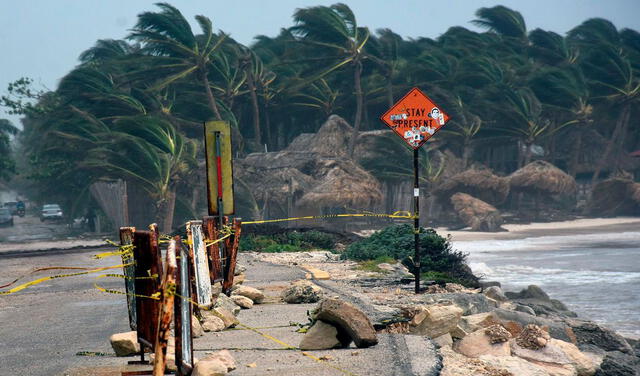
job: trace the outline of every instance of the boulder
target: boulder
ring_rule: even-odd
[[[453,342],[453,338],[452,338],[451,334],[447,333],[445,334],[435,338],[433,338],[433,342],[437,345],[438,348],[448,347],[452,346]]]
[[[263,301],[265,297],[263,293],[259,290],[255,288],[247,286],[238,286],[232,290],[232,295],[239,295],[244,296],[252,300],[254,303],[259,304]]]
[[[129,356],[139,354],[141,350],[140,345],[137,338],[137,331],[131,331],[129,332],[119,333],[113,334],[110,338],[110,342],[113,349],[117,356]]]
[[[518,293],[514,292],[505,292],[506,296],[511,299],[529,299],[550,300],[549,296],[537,285],[529,285],[527,288],[522,290]]]
[[[491,286],[483,291],[484,294],[488,297],[499,302],[504,302],[508,300],[508,299],[504,294],[501,288],[496,286]]]
[[[559,340],[551,339],[549,345],[557,347],[561,349],[569,359],[576,370],[578,376],[592,376],[595,374],[597,367],[596,363],[588,356],[582,353],[574,344]]]
[[[441,336],[455,329],[463,313],[462,309],[454,305],[430,305],[420,307],[419,310],[410,322],[410,326],[409,331],[411,334],[424,335],[434,338]]]
[[[515,304],[514,310],[520,312],[521,312],[534,316],[536,315],[535,311],[530,307],[525,305],[519,304]]]
[[[497,306],[496,302],[488,298],[484,294],[472,293],[439,293],[435,294],[426,294],[421,297],[425,304],[432,304],[444,302],[450,302],[463,310],[463,315],[470,315],[493,311]]]
[[[492,232],[499,231],[504,231],[501,227],[503,220],[498,210],[493,206],[483,201],[465,193],[455,193],[450,199],[456,213],[461,220],[474,231],[488,231]]]
[[[322,301],[314,314],[314,318],[334,325],[338,328],[338,332],[345,332],[355,343],[357,347],[368,347],[378,343],[376,333],[368,317],[361,311],[349,303],[339,299],[331,298]]]
[[[595,374],[595,376],[640,376],[640,359],[634,356],[617,351],[613,351],[607,353],[602,362],[599,369]]]
[[[234,276],[237,276],[244,273],[247,269],[245,266],[238,264],[237,263],[234,272]]]
[[[479,359],[490,366],[507,371],[514,376],[549,376],[549,373],[541,367],[518,357],[508,356],[482,355]]]
[[[466,336],[456,344],[454,348],[457,352],[469,357],[476,358],[482,355],[509,356],[511,353],[508,342],[500,342],[493,344],[491,343],[491,339],[482,328]]]
[[[218,361],[226,366],[227,371],[231,371],[236,369],[236,364],[235,360],[231,354],[228,350],[222,350],[214,352],[213,354],[208,355],[201,360],[213,360]]]
[[[165,363],[165,370],[169,371],[170,372],[176,372],[177,368],[175,360],[175,348],[171,349],[172,348],[168,348],[167,351],[165,358],[166,362]],[[155,359],[155,355],[156,354],[153,353],[149,354],[149,360],[151,364],[153,364]]]
[[[191,325],[192,337],[195,338],[201,337],[204,333],[204,329],[195,315],[191,315]]]
[[[572,361],[560,347],[550,343],[544,347],[534,350],[522,347],[514,341],[510,341],[511,350],[511,354],[524,359],[528,361],[544,363],[555,366],[571,365]]]
[[[466,331],[458,325],[455,328],[450,331],[450,335],[455,339],[460,339],[465,337],[468,333],[467,331]]]
[[[219,293],[215,299],[215,302],[212,308],[216,308],[220,307],[224,308],[229,311],[234,315],[238,315],[241,309],[240,306],[235,303],[234,300],[229,297],[223,293]]]
[[[253,307],[254,303],[252,300],[244,296],[240,295],[233,295],[230,297],[232,301],[240,307],[245,309],[249,309]]]
[[[234,276],[233,282],[233,286],[235,286],[243,284],[246,279],[246,275],[243,273],[236,276]]]
[[[207,360],[203,359],[197,362],[196,362],[191,374],[191,376],[222,376],[228,373],[226,365],[222,361],[218,360]]]
[[[212,315],[207,315],[204,320],[202,324],[202,327],[205,332],[218,332],[224,330],[226,326],[225,325],[224,321],[219,317]]]
[[[633,349],[623,337],[612,330],[601,326],[593,322],[580,320],[567,320],[567,322],[575,334],[578,346],[587,345],[591,344],[606,351],[618,351],[629,354],[633,354]]]
[[[205,319],[209,316],[214,316],[220,318],[224,322],[225,328],[234,327],[239,323],[235,316],[229,311],[222,307],[217,307],[210,311],[201,311]]]
[[[310,281],[305,280],[301,280],[295,282],[289,287],[283,291],[281,296],[283,301],[290,304],[309,303],[314,303],[319,301],[323,295],[322,289]]]
[[[338,331],[336,327],[320,320],[317,320],[307,332],[302,339],[299,346],[300,350],[322,350],[343,347],[345,347],[352,341],[349,337],[346,346],[344,346],[338,338]]]

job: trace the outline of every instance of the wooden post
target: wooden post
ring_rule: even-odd
[[[210,263],[210,279],[212,284],[223,280],[223,271],[219,243],[218,243],[207,246],[207,251]],[[205,235],[205,241],[216,241],[219,237],[219,233],[216,227],[216,218],[214,217],[208,216],[203,218],[203,228]]]
[[[133,241],[134,247],[135,271],[135,292],[140,296],[150,296],[160,290],[160,285],[162,270],[161,254],[157,244],[156,232],[136,230]],[[144,353],[144,346],[151,349],[155,347],[155,340],[157,336],[159,305],[159,301],[149,298],[136,298],[137,329],[138,339]]]
[[[176,251],[179,256],[177,263],[177,276],[176,285],[177,297],[174,302],[175,310],[174,314],[175,342],[175,358],[177,371],[176,376],[185,376],[190,375],[193,367],[193,348],[191,326],[192,309],[190,287],[190,271],[188,255],[189,251],[183,247],[180,237],[176,235],[175,239],[176,247]],[[205,282],[209,281],[208,274]]]
[[[135,270],[133,252],[121,255],[122,263],[127,266],[123,267],[123,271],[125,278],[125,289],[127,296],[127,303],[130,329],[135,331],[137,327],[136,316],[135,278]],[[121,227],[119,233],[121,246],[132,245],[135,227]]]
[[[166,356],[170,331],[171,323],[173,319],[174,303],[174,298],[176,286],[176,274],[177,270],[176,255],[176,242],[173,238],[169,244],[166,254],[166,273],[164,276],[161,288],[162,293],[160,315],[158,322],[157,331],[154,350],[155,356],[153,368],[153,376],[164,376],[166,365]]]
[[[230,240],[226,257],[227,260],[225,272],[225,278],[223,284],[223,291],[227,294],[233,285],[238,250],[239,246],[239,242],[241,233],[241,219],[234,219],[233,224],[233,235],[229,238]]]
[[[191,221],[187,223],[187,234],[189,242],[190,257],[191,261],[190,265],[193,265],[193,270],[192,278],[195,283],[194,293],[197,303],[202,306],[209,306],[212,304],[211,297],[212,292],[209,265],[202,229],[202,221]]]

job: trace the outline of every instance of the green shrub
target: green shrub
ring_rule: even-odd
[[[240,251],[275,252],[289,252],[316,249],[332,250],[335,244],[335,240],[332,235],[318,231],[313,230],[304,232],[292,231],[269,235],[259,235],[251,234],[241,237],[240,244]]]
[[[414,232],[412,226],[405,224],[390,226],[374,234],[367,238],[351,244],[343,254],[343,258],[361,261],[374,260],[384,257],[389,257],[400,261],[414,274],[415,269],[413,261],[414,251]],[[421,272],[437,272],[442,273],[438,279],[442,280],[443,275],[455,282],[474,287],[478,285],[478,279],[466,264],[466,254],[453,250],[449,237],[443,237],[437,234],[434,230],[421,228],[420,235]]]
[[[394,263],[397,261],[392,258],[387,256],[382,256],[373,260],[361,261],[356,269],[366,271],[384,273],[388,273],[388,271],[379,268],[378,265],[382,263]]]

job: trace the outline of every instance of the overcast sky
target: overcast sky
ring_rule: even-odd
[[[0,93],[6,93],[7,84],[23,76],[32,77],[37,83],[54,90],[60,78],[77,65],[79,54],[93,45],[97,39],[118,39],[126,36],[135,23],[137,14],[143,11],[158,9],[152,4],[158,1],[132,0],[0,0]],[[405,37],[437,37],[452,26],[463,26],[477,30],[470,22],[478,8],[501,4],[522,12],[529,30],[539,28],[564,33],[588,18],[599,17],[609,19],[619,28],[632,28],[640,31],[640,0],[446,0],[442,1],[416,0],[345,0],[355,13],[358,23],[371,29],[388,28]],[[337,1],[305,0],[239,0],[235,1],[207,0],[174,1],[170,4],[176,5],[193,24],[193,15],[202,14],[212,19],[215,28],[223,30],[241,43],[250,44],[255,35],[275,36],[281,28],[292,26],[292,14],[296,8],[318,5],[329,5]],[[17,126],[17,118],[0,111],[0,117],[10,118]]]

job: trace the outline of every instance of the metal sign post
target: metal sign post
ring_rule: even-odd
[[[419,198],[420,194],[419,181],[419,148],[447,123],[449,116],[418,88],[413,88],[401,99],[392,106],[381,118],[382,122],[388,126],[408,144],[413,150],[414,188],[414,261],[415,293],[420,293],[420,280],[421,264],[420,247]]]
[[[192,311],[191,296],[191,291],[188,250],[183,247],[180,237],[178,236],[174,238],[176,246],[176,252],[179,258],[177,265],[177,276],[176,285],[177,295],[174,303],[175,311],[174,315],[175,317],[174,327],[175,333],[175,346],[176,376],[183,376],[190,375],[194,365],[193,358],[193,350],[191,324]]]

